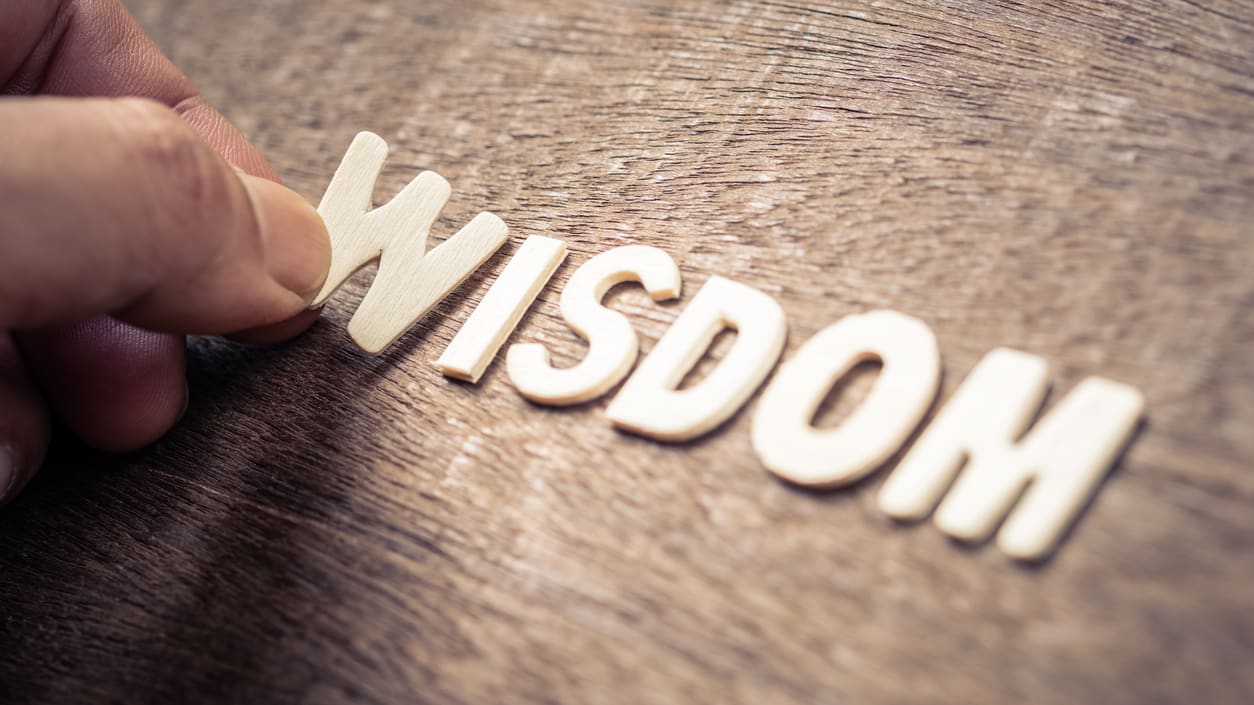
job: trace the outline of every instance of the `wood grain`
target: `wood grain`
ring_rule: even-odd
[[[160,444],[129,458],[104,458],[63,441],[29,491],[0,515],[0,695],[12,702],[857,703],[1248,703],[1254,691],[1254,361],[1254,6],[1247,2],[713,2],[404,2],[135,0],[130,6],[168,52],[268,155],[293,186],[316,202],[354,132],[371,128],[397,146],[376,198],[382,203],[421,169],[436,169],[457,187],[434,239],[486,209],[509,223],[512,244],[380,359],[356,353],[343,329],[367,280],[359,276],[306,337],[268,350],[197,339],[189,372],[193,401],[186,420]],[[947,541],[930,524],[894,525],[873,507],[884,472],[849,490],[814,494],[773,481],[751,453],[745,412],[708,439],[675,448],[612,431],[601,401],[559,412],[528,405],[509,386],[498,359],[477,387],[444,380],[432,363],[527,234],[564,238],[572,253],[512,340],[543,340],[566,365],[583,350],[556,317],[557,292],[575,266],[616,244],[653,244],[679,261],[689,296],[713,273],[762,288],[790,315],[789,350],[845,314],[887,306],[928,321],[941,341],[945,397],[986,350],[1004,344],[1049,358],[1061,391],[1093,373],[1132,383],[1148,395],[1149,421],[1054,560],[1035,568]],[[638,324],[646,352],[680,309],[624,287],[610,298]],[[830,423],[867,387],[870,370],[824,413]]]

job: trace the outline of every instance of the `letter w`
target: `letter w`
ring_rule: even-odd
[[[388,204],[371,210],[373,188],[388,154],[388,145],[380,136],[364,131],[355,137],[318,207],[330,233],[332,245],[332,263],[326,283],[312,304],[321,305],[349,276],[372,261],[379,260],[378,273],[351,320],[347,330],[359,347],[375,355],[391,344],[488,259],[506,240],[508,228],[495,214],[482,212],[446,241],[427,253],[426,245],[430,229],[448,201],[451,191],[448,181],[432,171],[423,171]]]

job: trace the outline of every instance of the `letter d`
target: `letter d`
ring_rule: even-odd
[[[639,434],[664,440],[680,441],[695,438],[713,429],[735,413],[767,376],[782,352],[786,336],[786,317],[776,301],[756,289],[716,276],[706,283],[611,403],[606,413],[615,425]],[[737,330],[734,346],[711,372],[695,386],[687,389],[676,388],[706,351],[716,335],[725,328]]]

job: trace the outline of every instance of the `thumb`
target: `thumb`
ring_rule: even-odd
[[[315,210],[298,194],[272,182],[235,171],[168,107],[143,99],[77,99],[39,98],[0,100],[0,205],[0,328],[29,329],[106,313],[151,330],[203,334],[229,333],[283,321],[303,311],[325,278],[331,254],[326,228]]]

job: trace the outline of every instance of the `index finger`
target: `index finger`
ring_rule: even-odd
[[[249,174],[277,181],[277,175],[263,157],[220,113],[207,103],[184,73],[172,64],[117,0],[59,0],[52,2],[0,2],[0,85],[5,85],[7,93],[108,97],[130,96],[150,98],[173,108],[195,131],[230,162]]]

